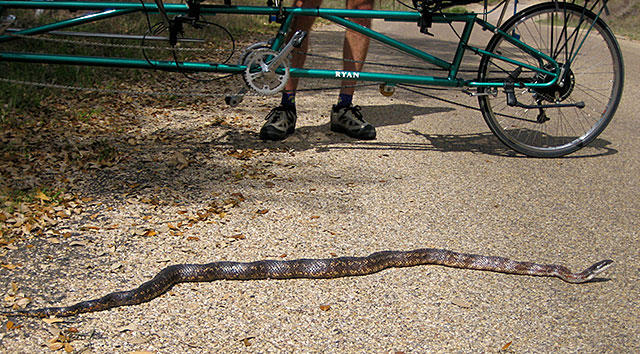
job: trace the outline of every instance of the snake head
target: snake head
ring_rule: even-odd
[[[613,264],[613,260],[603,260],[601,261],[596,263],[587,269],[587,271],[591,271],[594,275],[598,274],[604,271],[608,268]]]
[[[586,282],[593,279],[596,275],[603,272],[613,264],[613,260],[603,260],[594,264],[582,272],[578,274],[575,282],[582,283]]]
[[[601,261],[591,266],[592,270],[594,274],[597,274],[604,271],[606,269],[610,267],[613,263],[613,261],[609,259],[605,259],[604,261]]]

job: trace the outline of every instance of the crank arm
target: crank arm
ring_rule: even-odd
[[[291,39],[273,60],[269,64],[267,67],[263,67],[262,70],[264,72],[269,72],[279,67],[280,63],[289,56],[289,55],[293,50],[294,47],[298,49],[301,45],[307,34],[305,31],[298,30],[294,34]]]

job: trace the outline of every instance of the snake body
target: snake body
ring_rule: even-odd
[[[569,283],[582,283],[590,280],[610,266],[613,261],[605,260],[596,263],[580,273],[573,273],[564,266],[552,264],[541,264],[515,261],[508,258],[461,253],[448,250],[427,248],[408,251],[387,251],[377,252],[364,257],[342,257],[322,259],[262,260],[251,262],[239,262],[223,261],[204,264],[181,264],[168,266],[162,270],[152,279],[131,290],[110,293],[100,298],[81,302],[69,306],[1,312],[5,316],[47,317],[51,316],[64,317],[90,312],[101,311],[121,306],[135,305],[149,301],[163,294],[176,284],[187,282],[208,282],[218,280],[247,280],[309,278],[313,279],[368,275],[392,267],[409,267],[430,264],[459,268],[489,271],[512,274],[557,277]]]

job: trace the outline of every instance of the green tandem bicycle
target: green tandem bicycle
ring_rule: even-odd
[[[349,80],[379,84],[382,94],[390,94],[396,86],[457,88],[478,99],[479,109],[492,132],[507,146],[525,155],[537,157],[559,157],[576,151],[593,141],[606,127],[614,115],[621,99],[624,77],[623,57],[616,39],[604,20],[608,0],[553,0],[532,5],[505,19],[509,0],[489,6],[484,0],[484,10],[471,13],[455,13],[446,9],[453,5],[480,1],[413,0],[406,10],[361,10],[287,7],[275,0],[269,0],[265,6],[235,6],[228,0],[223,4],[206,4],[198,0],[188,0],[184,3],[144,2],[102,2],[43,0],[0,0],[0,61],[161,70],[188,74],[209,73],[243,76],[246,86],[239,94],[226,96],[227,104],[236,105],[246,91],[252,90],[260,94],[273,94],[282,90],[289,78]],[[197,49],[199,37],[185,35],[186,29],[213,26],[226,30],[208,19],[219,15],[266,15],[279,24],[277,31],[270,40],[247,46],[235,64],[226,57],[218,61],[188,60],[188,56],[159,60],[145,54],[143,58],[114,57],[43,53],[29,50],[15,51],[16,43],[37,36],[106,36],[100,34],[64,30],[122,16],[138,14],[147,17],[148,32],[141,36],[111,35],[141,41],[143,47],[159,38],[167,48],[175,48],[175,53],[188,42]],[[403,56],[409,56],[426,67],[435,67],[441,75],[396,73],[391,70],[354,72],[350,71],[291,67],[288,58],[305,37],[303,32],[290,33],[294,16],[316,16],[365,35],[394,49]],[[417,23],[416,29],[428,35],[433,23],[455,24],[461,30],[451,60],[446,60],[391,37],[353,22],[354,17]],[[66,12],[72,16],[25,28],[11,26],[15,19],[12,10],[26,10]],[[480,57],[477,74],[471,79],[461,77],[461,63],[468,52]],[[480,28],[491,35],[483,48],[472,45],[470,39],[474,28]],[[150,22],[150,15],[159,20],[155,25]],[[490,23],[489,14],[499,18]],[[12,41],[14,51],[6,50]]]

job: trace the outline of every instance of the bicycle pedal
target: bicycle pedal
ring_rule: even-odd
[[[307,35],[307,32],[303,31],[299,31],[295,33],[292,39],[292,43],[293,47],[298,48],[300,48],[303,42]]]
[[[381,85],[380,83],[379,90],[380,92],[383,96],[388,97],[392,96],[395,92],[395,85],[391,85],[383,83]]]
[[[239,95],[229,95],[224,98],[226,104],[231,107],[236,107],[242,102],[243,98],[243,96]]]

